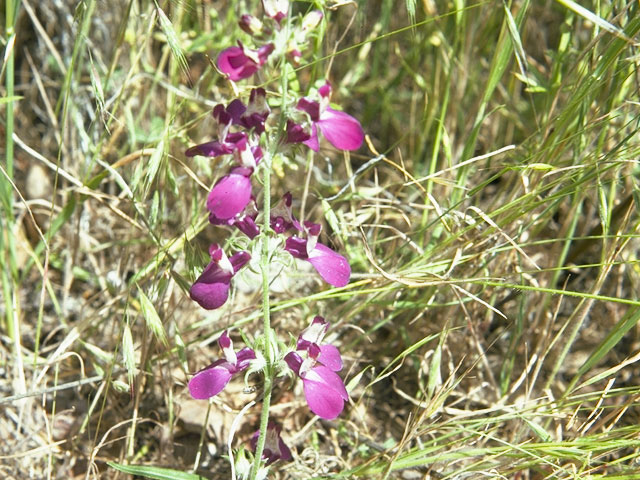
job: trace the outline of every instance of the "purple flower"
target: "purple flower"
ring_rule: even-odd
[[[302,127],[293,122],[287,125],[287,142],[294,143],[300,141],[315,151],[319,151],[318,128],[323,135],[334,147],[344,150],[355,150],[361,147],[364,137],[364,132],[359,122],[353,117],[343,112],[335,110],[329,107],[329,98],[331,90],[330,83],[326,84],[318,90],[322,100],[318,102],[304,97],[298,101],[297,109],[307,113],[311,121],[311,129],[309,133]],[[302,139],[307,135],[307,139]]]
[[[311,239],[303,239],[295,236],[286,239],[285,246],[285,250],[296,258],[309,261],[314,268],[323,279],[328,283],[336,287],[342,287],[348,284],[351,272],[350,266],[346,258],[321,243],[315,242],[314,246],[310,248],[312,242]]]
[[[302,379],[305,397],[311,412],[325,419],[335,419],[343,410],[344,404],[349,398],[342,379],[329,367],[319,363],[317,359],[311,356],[311,350],[310,355],[305,361],[297,352],[290,352],[285,356],[285,360],[290,368]]]
[[[225,303],[228,298],[230,286],[230,282],[233,277],[251,258],[250,253],[242,251],[235,254],[230,258],[227,257],[222,249],[216,244],[212,244],[209,249],[211,261],[192,286],[190,290],[190,297],[205,309],[211,310],[219,308]]]
[[[234,107],[234,114],[233,123],[241,125],[248,129],[252,129],[259,135],[265,131],[264,125],[270,112],[270,108],[266,100],[266,91],[262,88],[256,88],[251,91],[249,104],[245,107],[240,100],[233,100],[227,109]]]
[[[306,33],[311,31],[315,29],[319,25],[323,18],[323,13],[319,10],[312,10],[305,15],[302,21],[301,26],[301,30]]]
[[[341,356],[338,349],[334,345],[321,343],[329,327],[329,323],[324,320],[322,316],[316,316],[308,327],[302,331],[298,338],[296,348],[297,351],[307,351],[319,349],[319,353],[317,356],[317,361],[328,367],[332,370],[337,372],[341,370],[343,365]]]
[[[256,358],[254,351],[250,348],[246,347],[236,353],[233,349],[233,343],[225,330],[219,340],[219,344],[224,354],[225,358],[216,361],[209,366],[195,374],[193,378],[189,381],[188,386],[191,396],[195,399],[207,399],[216,395],[221,392],[230,380],[232,376],[248,368],[250,361]]]
[[[255,198],[252,196],[249,202],[242,212],[239,213],[234,217],[226,219],[221,219],[210,213],[209,218],[210,224],[219,225],[234,226],[251,239],[255,238],[260,233],[260,229],[255,222],[258,214]]]
[[[307,141],[311,138],[311,134],[303,125],[296,123],[291,120],[287,120],[286,133],[286,143],[302,143]]]
[[[245,209],[251,200],[251,193],[252,189],[250,177],[252,173],[252,169],[241,167],[235,167],[231,172],[220,179],[213,188],[208,197],[207,202],[207,208],[215,219],[227,220],[235,217]]]
[[[334,345],[321,343],[330,324],[320,316],[316,316],[308,327],[299,334],[295,352],[290,352],[285,356],[285,360],[290,368],[302,379],[305,396],[310,409],[315,414],[326,419],[336,418],[343,410],[344,404],[349,398],[342,380],[335,372],[340,371],[343,365],[339,350]],[[306,359],[302,358],[298,352],[306,355]]]
[[[280,459],[286,461],[292,459],[292,455],[290,450],[280,436],[281,431],[281,427],[273,421],[269,421],[268,423],[263,454],[263,458],[265,458],[267,466]],[[251,448],[255,451],[260,432],[256,431],[252,437],[251,442]]]
[[[244,150],[246,148],[248,140],[246,133],[242,132],[238,132],[234,133],[228,133],[220,140],[212,141],[203,143],[190,148],[185,152],[186,156],[191,157],[198,155],[210,157],[217,157],[222,155],[231,154],[240,149]]]
[[[245,47],[238,41],[239,46],[233,46],[226,49],[220,53],[217,60],[217,64],[220,71],[228,75],[231,80],[236,81],[250,77],[265,63],[268,57],[273,51],[275,47],[271,43],[264,45],[257,50],[252,50]]]
[[[253,16],[248,14],[243,14],[238,22],[241,29],[247,33],[251,35],[257,35],[261,33],[263,29],[263,25],[261,21],[257,18]]]
[[[304,228],[291,212],[292,200],[291,194],[287,192],[280,203],[271,211],[270,226],[277,234],[282,234],[290,230],[306,233],[306,238],[301,238],[297,236],[293,236],[286,239],[284,249],[296,258],[309,261],[315,269],[326,282],[337,287],[342,287],[348,284],[351,272],[350,266],[346,258],[324,245],[318,242],[321,226],[311,222],[304,222]]]
[[[256,88],[251,91],[249,102],[246,110],[241,118],[241,124],[248,128],[254,128],[257,133],[260,134],[264,131],[264,125],[270,112],[270,108],[266,100],[266,91],[262,88]]]
[[[286,192],[283,196],[282,201],[271,210],[270,221],[271,228],[278,234],[281,234],[293,228],[299,231],[302,231],[302,227],[298,221],[293,215],[291,210],[292,202],[292,196],[290,192]]]
[[[229,125],[240,125],[248,129],[254,129],[258,136],[265,131],[264,125],[270,112],[270,109],[266,100],[266,91],[262,88],[256,88],[251,91],[248,105],[246,107],[239,98],[234,100],[226,107],[221,104],[216,105],[213,110],[213,116],[223,128],[220,134],[220,138],[224,138],[226,134],[224,128],[228,129]]]

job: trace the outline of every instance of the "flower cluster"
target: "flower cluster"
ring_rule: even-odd
[[[217,125],[218,139],[191,147],[186,152],[187,156],[201,155],[209,157],[232,156],[234,163],[229,172],[217,181],[208,196],[206,204],[210,222],[215,225],[234,226],[252,240],[261,233],[256,221],[259,212],[255,198],[252,194],[252,176],[263,157],[263,150],[260,144],[270,112],[264,88],[252,89],[248,105],[237,99],[226,106],[219,104],[215,106],[212,113]],[[318,241],[321,230],[320,224],[307,221],[302,224],[296,220],[292,212],[292,196],[288,192],[283,198],[281,206],[274,209],[270,216],[271,229],[277,234],[294,233],[285,240],[284,249],[295,258],[308,261],[326,282],[336,287],[343,287],[348,283],[351,273],[349,264],[344,257]],[[230,280],[250,259],[249,252],[238,252],[229,261],[219,245],[211,245],[210,250],[212,261],[195,283],[191,290],[191,297],[205,309],[216,309],[223,305],[228,296]],[[360,124],[351,116],[326,108],[336,118],[343,119],[334,126],[324,120],[311,124],[312,137],[300,135],[301,142],[318,147],[317,128],[332,142],[345,148],[354,145],[354,132],[340,127],[343,123],[357,127],[361,133]],[[301,124],[295,124],[300,132],[304,131]],[[292,121],[288,120],[288,131],[292,129]],[[242,130],[230,132],[232,126]],[[287,142],[291,142],[290,136],[287,132]],[[345,116],[352,120],[344,120]]]
[[[284,359],[289,368],[302,379],[305,396],[311,412],[325,419],[335,419],[342,411],[345,403],[349,398],[342,380],[336,373],[342,369],[343,363],[338,348],[331,344],[320,344],[330,325],[322,317],[316,316],[310,325],[299,335],[295,351],[288,352]],[[234,375],[248,368],[251,361],[257,359],[253,349],[246,347],[236,353],[228,333],[224,331],[218,342],[225,359],[219,359],[193,376],[188,385],[191,396],[197,399],[208,399],[220,393]]]
[[[350,282],[351,268],[345,257],[319,241],[322,229],[319,223],[298,220],[292,211],[293,197],[288,191],[267,216],[262,214],[260,202],[254,194],[254,175],[259,171],[265,174],[265,183],[269,179],[272,157],[276,155],[294,155],[301,145],[319,152],[321,136],[339,150],[359,149],[364,139],[363,128],[353,116],[330,107],[331,85],[325,80],[307,96],[296,97],[292,92],[279,92],[278,101],[282,108],[272,111],[266,89],[252,88],[248,100],[234,99],[229,104],[217,104],[212,111],[215,126],[214,139],[187,149],[186,156],[224,157],[230,161],[228,169],[207,195],[206,206],[211,224],[236,229],[246,237],[242,245],[262,243],[263,251],[269,244],[269,261],[276,257],[273,247],[309,263],[325,282],[335,287],[344,287]],[[224,357],[196,373],[187,384],[192,398],[205,399],[218,395],[235,375],[250,368],[249,372],[264,371],[265,375],[275,375],[284,372],[301,379],[306,402],[313,413],[325,419],[334,419],[342,412],[349,396],[339,372],[344,365],[338,347],[323,341],[330,324],[317,315],[308,327],[301,332],[293,349],[280,353],[278,343],[272,343],[267,315],[263,340],[236,352],[226,330],[218,341]],[[252,37],[253,49],[240,42],[222,51],[217,58],[217,67],[232,83],[247,79],[267,68],[274,57],[298,65],[309,34],[324,19],[321,12],[313,11],[297,19],[289,18],[289,0],[262,0],[264,17],[259,19],[251,15],[242,15],[239,26]],[[219,309],[228,299],[233,277],[252,260],[249,251],[240,250],[228,256],[217,242],[209,247],[210,262],[189,289],[191,298],[206,310]],[[254,449],[259,442],[267,465],[279,459],[289,460],[292,453],[279,436],[282,428],[264,415],[261,432],[252,439]]]

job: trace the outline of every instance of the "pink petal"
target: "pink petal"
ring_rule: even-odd
[[[329,323],[325,321],[322,316],[315,316],[310,325],[302,331],[299,335],[296,347],[297,350],[309,349],[310,344],[314,343],[319,344],[324,337],[329,327]]]
[[[230,286],[229,283],[230,278],[225,282],[221,282],[209,284],[200,282],[194,283],[190,290],[190,297],[199,304],[199,305],[208,310],[213,310],[222,306],[227,301]]]
[[[245,347],[236,353],[237,358],[237,362],[234,371],[234,373],[241,371],[248,368],[250,361],[256,358],[255,352],[249,347]]]
[[[266,465],[269,465],[280,459],[285,460],[291,460],[292,458],[291,452],[280,436],[281,428],[274,422],[270,420],[268,424],[263,453],[263,457],[267,460]],[[252,450],[255,452],[260,432],[261,431],[256,431],[253,435],[250,442]]]
[[[318,101],[310,100],[305,97],[300,99],[298,103],[296,108],[307,113],[313,122],[317,122],[321,119],[320,110],[320,105]]]
[[[301,365],[303,361],[299,354],[295,352],[289,352],[284,358],[285,361],[290,368],[298,375],[299,375]]]
[[[221,179],[214,187],[208,197],[207,202],[207,209],[216,217],[220,219],[228,219],[234,217],[245,209],[251,199],[251,181],[247,176],[236,174],[229,174]]]
[[[227,301],[232,274],[223,271],[215,261],[212,261],[206,268],[190,289],[190,297],[204,308],[210,310],[217,309]]]
[[[227,154],[233,153],[233,147],[218,141],[212,141],[197,145],[186,150],[185,155],[189,157],[192,157],[196,155],[200,155],[210,157],[215,157]]]
[[[311,134],[309,139],[308,140],[301,142],[306,145],[314,151],[317,152],[319,151],[319,141],[318,139],[316,123],[313,123],[311,127]]]
[[[218,57],[217,62],[219,70],[228,75],[231,80],[236,81],[249,77],[255,73],[258,69],[258,65],[252,60],[244,54],[242,48],[236,46],[232,46],[221,52]]]
[[[290,460],[293,458],[291,452],[289,448],[280,437],[278,444],[279,450],[279,455],[281,460],[286,461]]]
[[[310,409],[315,414],[326,419],[334,419],[341,413],[344,407],[344,402],[349,398],[341,378],[335,372],[324,366],[320,365],[311,369],[303,379],[303,386],[306,399]]]
[[[338,348],[330,344],[320,345],[320,355],[317,359],[318,361],[327,367],[336,372],[341,370],[343,366],[342,358],[339,352]]]
[[[231,256],[229,260],[233,268],[234,274],[236,273],[251,260],[251,256],[248,252],[244,251],[240,251]]]
[[[305,129],[302,125],[295,123],[290,120],[287,120],[286,133],[286,143],[300,143],[309,140],[310,135]]]
[[[348,262],[345,257],[335,252],[328,247],[318,242],[310,254],[308,260],[324,280],[328,283],[336,287],[342,287],[348,284],[350,277],[351,270]]]
[[[359,122],[353,117],[343,112],[327,108],[321,115],[317,125],[326,139],[336,148],[344,150],[355,150],[361,147],[364,137],[364,132]]]
[[[232,375],[230,371],[222,365],[217,365],[219,366],[210,367],[197,373],[189,382],[188,386],[191,396],[195,399],[207,399],[216,395],[222,391],[232,377]]]

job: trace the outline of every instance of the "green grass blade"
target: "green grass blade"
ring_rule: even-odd
[[[205,480],[205,477],[195,474],[172,469],[158,467],[138,465],[124,465],[114,462],[108,461],[107,464],[111,467],[121,472],[132,475],[137,475],[146,478],[157,480]]]

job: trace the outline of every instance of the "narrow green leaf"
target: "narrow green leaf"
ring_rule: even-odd
[[[363,370],[358,373],[353,377],[352,377],[348,383],[345,388],[346,388],[348,392],[351,392],[360,382],[364,373],[370,368],[373,368],[370,366],[366,366]]]
[[[619,343],[622,338],[629,330],[635,326],[640,318],[640,308],[631,308],[627,313],[616,325],[602,342],[598,346],[579,369],[576,375],[576,380],[590,370]]]
[[[143,189],[143,194],[146,196],[150,189],[152,184],[156,177],[161,165],[163,159],[165,155],[165,142],[163,137],[159,142],[152,154],[146,167],[146,172],[144,184]]]
[[[166,38],[168,44],[174,57],[175,57],[184,73],[188,75],[188,65],[184,54],[180,44],[178,36],[170,20],[156,2],[155,5],[159,20],[160,26]]]
[[[584,7],[571,0],[555,0],[559,3],[585,19],[605,30],[621,37],[630,42],[633,42],[621,30]]]
[[[106,365],[107,365],[113,361],[113,356],[111,353],[107,352],[99,347],[88,342],[83,342],[83,346],[101,362]]]
[[[416,15],[416,0],[405,0],[405,3],[406,7],[409,17],[410,23],[413,24],[415,23]]]
[[[160,198],[158,190],[156,190],[153,195],[152,202],[149,211],[149,224],[151,228],[155,228],[158,223],[158,218],[159,210]]]
[[[505,17],[510,37],[514,48],[516,60],[517,62],[522,76],[526,78],[526,68],[527,64],[526,55],[521,40],[518,28],[509,8],[504,2],[503,4],[505,13]]]
[[[107,464],[111,467],[121,472],[133,475],[137,475],[148,478],[159,480],[205,480],[205,478],[197,474],[184,472],[177,470],[159,467],[136,465],[124,465],[108,461]]]
[[[21,96],[18,96],[14,95],[12,96],[4,97],[0,97],[0,105],[12,102],[21,100],[25,97]]]
[[[340,222],[335,212],[327,201],[323,199],[322,202],[322,207],[324,216],[327,222],[333,231],[338,234],[343,242],[346,240],[345,233],[344,223]]]
[[[544,442],[550,442],[552,439],[550,434],[541,426],[534,422],[530,420],[524,415],[519,415],[519,418],[526,423],[529,427],[540,440]]]

